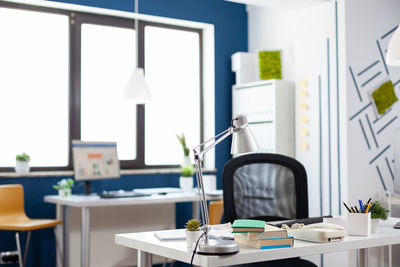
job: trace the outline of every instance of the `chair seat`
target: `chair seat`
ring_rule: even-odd
[[[61,222],[60,220],[48,219],[31,219],[27,217],[23,218],[19,217],[20,218],[0,218],[0,230],[24,231],[28,231],[46,228],[55,226],[62,223]]]

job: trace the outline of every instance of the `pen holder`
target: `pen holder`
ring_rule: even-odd
[[[348,235],[361,236],[369,236],[371,232],[371,213],[348,213],[347,216],[347,231]]]

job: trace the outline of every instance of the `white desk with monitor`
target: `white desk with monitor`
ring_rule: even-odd
[[[400,220],[399,218],[390,218],[388,222],[381,223],[379,227],[378,233],[372,234],[368,237],[346,236],[344,241],[328,243],[317,243],[295,240],[294,248],[288,248],[265,250],[256,249],[240,245],[240,252],[234,255],[222,256],[209,256],[196,254],[194,258],[193,264],[198,266],[211,267],[240,264],[304,256],[360,249],[360,266],[367,267],[365,258],[368,254],[367,249],[373,247],[386,246],[400,243],[400,230],[393,229],[393,225]],[[191,249],[186,248],[186,241],[161,241],[156,238],[153,231],[149,232],[122,234],[115,235],[115,243],[119,245],[138,250],[138,267],[150,267],[152,264],[152,259],[153,255],[158,255],[180,261],[190,263],[192,254]]]
[[[96,195],[84,196],[86,195],[72,195],[71,197],[47,196],[44,197],[44,201],[48,203],[52,203],[58,206],[57,210],[62,211],[57,213],[57,219],[63,220],[62,231],[63,263],[64,267],[69,267],[69,219],[68,221],[70,207],[76,207],[81,209],[81,267],[88,267],[90,264],[90,209],[96,207],[124,206],[145,205],[150,205],[170,203],[192,202],[193,206],[193,218],[198,218],[198,206],[199,196],[194,193],[184,193],[178,192],[176,193],[169,193],[164,195],[158,194],[154,194],[150,196],[127,198],[117,198],[103,199]],[[208,196],[208,200],[215,200],[222,199],[222,195],[217,196]]]

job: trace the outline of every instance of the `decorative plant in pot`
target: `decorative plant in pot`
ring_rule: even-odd
[[[177,135],[176,135],[180,144],[181,144],[183,150],[184,156],[182,163],[182,167],[186,166],[191,165],[189,154],[190,154],[190,149],[187,147],[186,142],[185,136],[182,132],[181,136]]]
[[[71,195],[71,189],[74,185],[74,180],[70,178],[66,179],[63,179],[57,182],[57,184],[52,187],[57,190],[60,197],[67,197]]]
[[[202,232],[200,228],[201,226],[201,222],[197,219],[191,219],[185,224],[186,232],[185,230],[187,245],[188,248],[192,248],[193,243],[197,242],[198,238],[201,236]]]
[[[29,164],[30,158],[30,156],[24,152],[21,154],[16,155],[16,165],[15,169],[16,173],[22,174],[26,174],[29,173],[30,168]]]
[[[372,201],[374,202],[370,203],[371,207],[371,229],[372,233],[375,233],[377,231],[379,223],[379,220],[383,220],[383,221],[387,220],[389,211],[383,207],[379,201]]]
[[[193,166],[192,165],[188,165],[181,168],[181,174],[179,182],[180,188],[185,192],[191,192],[193,188],[193,176],[195,172],[195,170]]]
[[[190,154],[190,149],[187,147],[186,142],[185,136],[182,132],[181,136],[177,135],[178,140],[182,147],[184,155],[183,161],[181,167],[181,174],[179,182],[180,188],[185,192],[191,192],[193,188],[193,176],[195,172],[195,170],[193,166],[190,161],[189,152]]]

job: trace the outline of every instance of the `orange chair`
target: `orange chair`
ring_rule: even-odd
[[[214,201],[211,201],[209,204],[209,213],[210,225],[220,224],[222,219],[223,213],[224,211],[223,200],[218,200]]]
[[[25,266],[27,254],[29,246],[31,231],[55,226],[62,223],[60,220],[48,219],[30,219],[26,214],[24,208],[24,197],[23,186],[17,184],[15,185],[0,185],[0,230],[16,231],[15,235],[16,239],[19,265],[21,267]],[[19,234],[21,232],[27,232],[27,238],[25,248],[24,258],[22,258]]]

